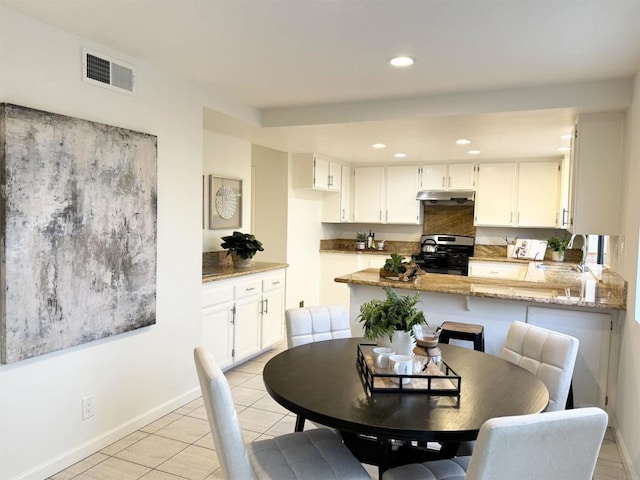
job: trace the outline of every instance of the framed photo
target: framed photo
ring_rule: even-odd
[[[242,224],[242,179],[237,179],[220,177],[213,175],[209,175],[209,229],[222,229],[239,228]]]

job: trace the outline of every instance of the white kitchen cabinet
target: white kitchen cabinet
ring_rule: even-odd
[[[202,343],[209,348],[221,368],[225,368],[232,364],[233,360],[233,329],[234,315],[233,286],[226,286],[218,287],[214,285],[207,285],[203,289],[202,328]]]
[[[598,406],[604,409],[607,405],[607,386],[611,333],[613,327],[611,314],[605,313],[598,313],[551,308],[535,307],[529,306],[527,313],[527,322],[536,325],[549,329],[574,336],[579,340],[579,349],[573,376],[574,407]]]
[[[478,168],[477,186],[475,208],[475,226],[512,226],[514,222],[514,215],[516,195],[517,163],[482,163]]]
[[[569,231],[573,233],[616,235],[620,233],[620,216],[622,201],[622,192],[620,187],[622,183],[624,112],[614,112],[612,113],[591,113],[578,115],[574,131],[571,154],[571,187]]]
[[[350,166],[342,163],[340,176],[341,184],[339,192],[324,192],[322,203],[322,222],[329,223],[347,223],[352,221],[351,194],[352,190],[351,185],[352,178]]]
[[[478,165],[478,174],[475,213],[475,225],[480,226],[539,227],[556,227],[559,220],[558,210],[560,190],[559,161],[530,162],[488,163]]]
[[[419,224],[421,219],[420,210],[421,203],[415,198],[419,189],[419,168],[416,166],[388,166],[386,169],[386,187],[385,210],[384,223],[412,224]]]
[[[297,153],[292,155],[293,185],[298,188],[310,188],[318,190],[331,191],[340,191],[341,181],[341,162],[324,155],[309,153]]]
[[[260,341],[260,329],[262,298],[260,293],[246,296],[235,301],[235,309],[234,326],[235,330],[234,341],[234,360],[247,358],[259,352],[261,348]]]
[[[433,165],[425,165],[421,167],[421,183],[420,190],[445,190],[447,183],[447,164],[435,164]]]
[[[544,162],[521,162],[518,166],[517,213],[514,224],[521,227],[558,227],[559,218],[558,209],[560,190],[560,165],[558,161],[546,161]]]
[[[262,288],[263,293],[262,297],[261,316],[262,314],[260,345],[263,349],[273,345],[281,340],[284,336],[284,324],[282,320],[284,315],[284,273],[278,273],[263,279]]]
[[[569,228],[570,220],[570,200],[572,195],[571,174],[571,158],[570,154],[565,154],[561,162],[559,210],[558,217],[558,228],[567,229]]]
[[[503,262],[477,261],[471,260],[469,262],[469,276],[477,277],[494,278],[518,280],[524,280],[528,269],[528,263]]]
[[[356,223],[383,223],[383,212],[385,209],[385,167],[381,166],[354,167],[353,196],[353,221]]]
[[[267,273],[260,273],[207,283],[203,284],[202,323],[202,343],[209,348],[221,367],[225,368],[249,358],[281,341],[284,337],[284,306],[285,274],[284,270],[275,270]]]
[[[421,174],[421,179],[420,190],[475,190],[475,165],[472,163],[461,163],[459,164],[447,164],[423,165],[420,170]]]

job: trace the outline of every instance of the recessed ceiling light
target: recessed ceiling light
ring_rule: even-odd
[[[376,143],[371,146],[376,149],[381,149],[386,148],[386,145],[382,143]]]
[[[399,152],[394,154],[394,157],[399,158],[404,158],[408,155],[407,154]]]
[[[457,140],[456,139],[456,144],[461,145],[466,145],[471,143],[471,140],[462,138]]]
[[[406,56],[398,56],[388,59],[388,63],[396,67],[404,67],[409,66],[415,63],[415,61],[413,58]]]
[[[561,139],[566,140],[570,140],[572,138],[572,134],[570,133],[566,134],[565,134],[560,137]]]
[[[571,148],[567,146],[562,146],[564,147],[559,147],[555,149],[558,151],[564,151],[564,152],[572,150],[571,149]]]
[[[467,153],[471,155],[477,155],[481,153],[480,150],[469,150]]]

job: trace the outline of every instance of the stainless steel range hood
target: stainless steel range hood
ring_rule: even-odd
[[[475,191],[471,190],[452,190],[446,191],[428,190],[418,191],[417,199],[429,203],[447,205],[469,205],[474,203],[475,199]]]

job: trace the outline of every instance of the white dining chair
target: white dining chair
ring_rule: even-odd
[[[268,439],[245,444],[229,385],[223,373],[208,350],[203,347],[195,347],[194,358],[207,415],[216,450],[225,478],[232,480],[253,480],[257,479],[292,480],[341,479],[370,480],[370,476],[361,464],[334,433],[327,429],[319,429],[282,435]]]
[[[327,306],[313,306],[287,309],[285,313],[287,344],[288,348],[318,341],[352,337],[347,308],[343,305],[336,304]],[[305,422],[305,416],[297,415],[295,427],[295,431],[303,431]],[[337,430],[332,431],[339,435]]]
[[[563,410],[566,405],[578,351],[579,341],[575,337],[519,321],[515,321],[510,325],[500,357],[527,370],[538,377],[545,385],[549,393],[549,402],[545,410],[546,412]],[[470,455],[475,446],[475,442],[462,442],[458,449],[458,455]]]
[[[565,409],[578,351],[579,341],[575,337],[518,321],[514,321],[510,326],[501,355],[502,358],[529,371],[538,377],[545,385],[549,392],[549,403],[545,411],[555,411]]]
[[[544,479],[587,480],[592,478],[601,444],[607,425],[607,413],[596,407],[557,411],[526,415],[495,418],[487,421],[481,426],[476,446],[471,456],[405,465],[387,470],[383,473],[382,480],[539,480]]]
[[[331,305],[327,306],[315,306],[287,309],[285,313],[287,336],[287,343],[289,348],[300,345],[310,343],[317,341],[334,339],[339,338],[349,338],[352,336],[349,322],[349,318],[347,308],[343,305]]]

